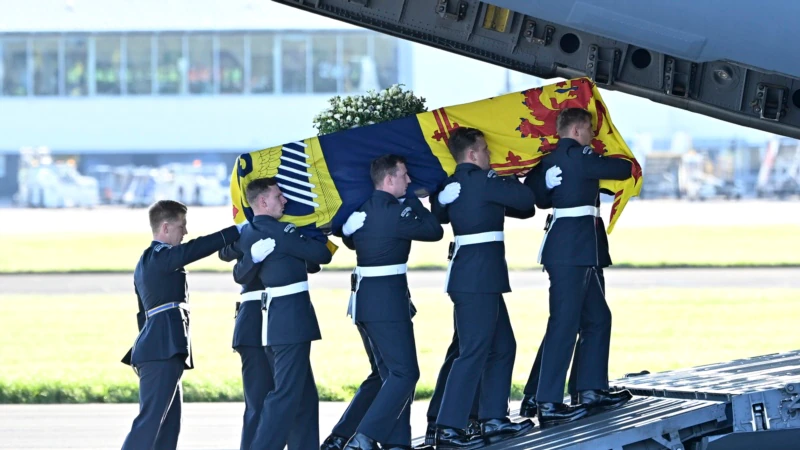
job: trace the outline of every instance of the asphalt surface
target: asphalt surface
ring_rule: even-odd
[[[800,268],[661,269],[629,269],[611,268],[606,270],[606,283],[616,289],[680,288],[800,288]],[[132,274],[94,274],[0,275],[0,294],[68,294],[123,293],[131,292],[133,288]],[[194,292],[215,292],[236,294],[240,291],[229,273],[189,273],[190,289]],[[349,289],[349,273],[342,271],[324,271],[310,277],[310,287],[320,289]],[[516,271],[510,273],[512,289],[546,289],[548,285],[547,274],[541,271]],[[444,271],[411,271],[409,275],[409,283],[412,289],[429,288],[439,288],[443,286],[445,275]]]
[[[138,404],[84,404],[80,405],[0,405],[0,449],[119,449],[123,442],[138,411]],[[218,449],[238,449],[244,403],[185,403],[183,407],[183,419],[178,448],[195,450]],[[348,404],[323,402],[320,406],[320,441],[326,438]],[[412,406],[412,437],[421,435],[425,433],[427,402],[415,402]],[[518,402],[514,402],[511,409],[518,408]]]

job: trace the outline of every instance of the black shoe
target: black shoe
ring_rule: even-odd
[[[573,406],[577,406],[581,404],[578,394],[570,394],[571,405]]]
[[[329,435],[325,440],[320,447],[320,450],[343,450],[347,442],[348,438],[340,436],[334,435]]]
[[[571,406],[561,403],[537,403],[540,428],[544,428],[551,426],[565,424],[579,419],[587,415],[588,411],[586,405]]]
[[[348,440],[346,445],[345,445],[344,449],[349,450],[379,450],[380,448],[377,442],[373,439],[361,433],[357,433]]]
[[[525,395],[522,400],[520,407],[519,415],[522,417],[534,418],[537,414],[537,407],[535,397],[531,395]]]
[[[623,390],[616,392],[610,392],[606,390],[586,390],[579,393],[579,401],[588,408],[590,413],[594,413],[616,409],[622,406],[633,398],[629,390]]]
[[[469,423],[465,431],[466,431],[467,435],[471,437],[477,436],[481,436],[481,425],[479,419],[470,418]]]
[[[524,435],[531,431],[534,426],[530,419],[526,419],[520,422],[512,422],[508,417],[498,419],[490,419],[481,421],[481,434],[483,438],[487,443],[492,444],[504,440]]]
[[[439,426],[438,425],[436,433],[436,442],[435,446],[437,450],[450,449],[470,450],[479,448],[484,446],[485,444],[480,435],[476,436],[471,436],[466,433],[466,431],[454,428]]]
[[[427,425],[424,442],[423,445],[426,446],[431,445],[435,445],[436,437],[436,426],[435,422],[429,421]]]

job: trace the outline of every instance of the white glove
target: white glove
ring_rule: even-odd
[[[455,201],[459,196],[461,187],[459,182],[452,182],[445,187],[438,195],[438,200],[441,205],[446,205],[451,203]]]
[[[561,176],[562,170],[557,166],[553,166],[546,171],[545,181],[547,189],[552,189],[555,187],[560,185],[562,181]]]
[[[356,211],[349,216],[346,222],[343,226],[342,231],[344,236],[350,236],[353,234],[363,226],[365,222],[366,214],[365,212],[360,212]]]
[[[251,254],[253,262],[257,264],[261,262],[270,254],[274,251],[275,247],[275,240],[271,238],[262,239],[254,243],[251,247]]]
[[[246,220],[241,223],[235,225],[238,231],[241,233],[242,230],[245,225],[248,224],[248,221]]]

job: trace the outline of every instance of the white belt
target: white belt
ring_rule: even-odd
[[[353,274],[355,277],[355,286],[351,286],[351,294],[348,305],[347,313],[352,319],[353,323],[356,323],[356,304],[357,294],[360,284],[362,278],[402,275],[407,273],[407,263],[393,265],[364,267],[358,266],[354,269]]]
[[[156,314],[172,309],[179,308],[188,311],[190,310],[188,303],[182,302],[169,302],[171,303],[166,303],[158,306],[146,311],[146,318],[149,318]]]
[[[553,208],[553,219],[549,224],[543,238],[538,255],[537,263],[541,263],[543,251],[547,237],[555,222],[559,218],[591,216],[600,217],[600,208],[593,206],[578,206],[580,207],[562,208]]]
[[[452,266],[460,247],[464,245],[471,245],[492,242],[500,242],[504,241],[504,233],[501,231],[496,231],[492,232],[487,232],[467,235],[455,236],[454,242],[455,242],[453,253],[448,264],[444,289],[447,293]]]
[[[146,311],[145,314],[147,319],[148,319],[155,315],[165,311],[178,308],[186,311],[190,311],[190,307],[188,303],[184,302],[170,302],[158,306]],[[191,357],[191,337],[189,328],[185,328],[187,343],[188,353],[186,357],[188,361]],[[134,352],[141,334],[144,329],[141,329],[134,342],[131,352]],[[132,366],[134,373],[138,374],[138,369]]]
[[[262,299],[262,346],[267,346],[267,337],[268,315],[270,305],[273,298],[287,296],[307,291],[309,290],[308,281],[303,281],[284,286],[276,287],[269,287],[262,291],[258,291],[245,294],[242,296],[249,294],[258,294],[261,301]]]
[[[554,208],[553,210],[554,220],[558,218],[571,217],[593,216],[598,217],[600,216],[600,208],[593,206],[578,206],[580,207],[562,208]]]
[[[258,291],[253,291],[244,293],[240,295],[240,302],[255,301],[257,300],[260,301],[264,292],[264,291],[260,290]]]

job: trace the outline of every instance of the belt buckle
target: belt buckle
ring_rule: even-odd
[[[262,292],[261,297],[261,307],[262,311],[266,311],[267,310],[268,294],[267,292]]]
[[[548,214],[545,224],[544,231],[548,232],[550,228],[554,218],[553,214]]]
[[[448,254],[447,258],[449,262],[450,261],[454,258],[453,257],[455,249],[455,242],[453,241],[452,240],[449,244]]]
[[[188,324],[190,320],[189,311],[180,306],[176,306],[176,307],[180,312],[182,318],[185,323]]]

